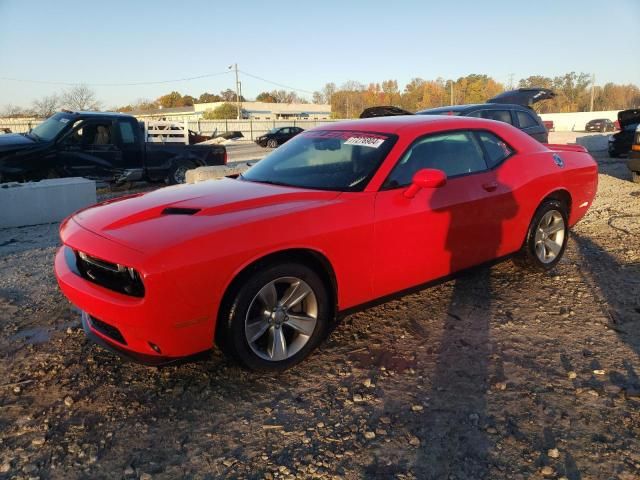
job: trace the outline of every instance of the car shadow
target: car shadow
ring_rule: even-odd
[[[487,391],[489,387],[489,367],[491,351],[492,290],[491,283],[491,270],[486,266],[465,273],[457,278],[443,324],[429,399],[429,406],[425,411],[417,434],[421,441],[414,468],[418,478],[438,479],[445,478],[487,478],[489,474],[489,459],[492,443],[487,431],[491,426],[487,414]],[[430,200],[430,208],[450,216],[445,248],[450,257],[450,272],[457,272],[469,266],[470,259],[489,261],[499,256],[506,232],[505,222],[516,216],[519,208],[509,186],[500,183],[497,178],[495,191],[482,196],[481,200],[465,207],[443,208],[451,199],[446,186],[436,190]],[[479,183],[473,187],[482,188]]]
[[[592,240],[580,234],[573,233],[572,237],[577,245],[580,256],[589,258],[589,262],[580,262],[578,266],[583,276],[598,298],[598,302],[604,314],[609,320],[609,327],[616,331],[622,341],[629,345],[640,356],[640,282],[628,280],[633,279],[640,279],[640,262],[628,263],[622,263]],[[621,270],[626,271],[624,275],[620,274]]]

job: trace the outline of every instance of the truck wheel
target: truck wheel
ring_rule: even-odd
[[[168,185],[172,185],[185,183],[186,179],[186,172],[191,169],[195,168],[195,165],[191,162],[185,160],[181,160],[176,162],[169,172],[165,180]]]
[[[217,341],[225,352],[230,353],[245,366],[252,370],[276,372],[289,368],[304,359],[326,337],[331,312],[329,295],[326,287],[315,271],[304,265],[296,263],[272,264],[257,271],[239,286],[229,306],[225,308],[219,320],[221,324]]]
[[[640,183],[640,172],[638,172],[632,171],[631,174],[632,178],[632,182],[636,183]]]
[[[545,200],[538,208],[532,219],[526,238],[521,250],[516,258],[516,262],[533,270],[544,271],[553,268],[561,259],[565,251],[569,233],[566,205],[556,200]]]

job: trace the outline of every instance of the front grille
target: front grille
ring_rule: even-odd
[[[91,282],[111,290],[127,295],[137,297],[143,297],[145,292],[144,286],[138,272],[132,268],[110,262],[88,255],[83,252],[75,251],[75,260],[78,273],[84,278]]]
[[[104,322],[90,315],[90,322],[94,329],[106,336],[124,345],[128,345],[126,341],[119,330],[115,327]]]

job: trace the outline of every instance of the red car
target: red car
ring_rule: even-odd
[[[106,202],[76,213],[60,226],[63,244],[55,260],[56,277],[64,294],[83,311],[83,327],[94,341],[145,363],[163,363],[211,349],[216,344],[252,369],[271,370],[285,369],[306,357],[327,333],[335,318],[377,300],[415,289],[470,267],[514,254],[535,269],[550,269],[560,260],[567,244],[568,229],[581,219],[593,201],[597,186],[597,164],[580,145],[544,145],[506,123],[466,117],[404,116],[341,122],[303,132],[238,177],[177,186]]]

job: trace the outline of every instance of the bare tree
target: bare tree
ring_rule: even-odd
[[[33,112],[36,117],[45,118],[50,116],[54,114],[57,110],[60,104],[60,98],[55,94],[49,96],[45,96],[33,102]]]
[[[96,98],[95,92],[85,85],[77,85],[64,92],[61,97],[61,105],[66,108],[77,111],[94,110],[100,110],[100,103]]]
[[[16,105],[13,105],[9,103],[9,104],[5,105],[3,109],[2,110],[2,116],[5,117],[24,117],[27,113],[23,108]]]

